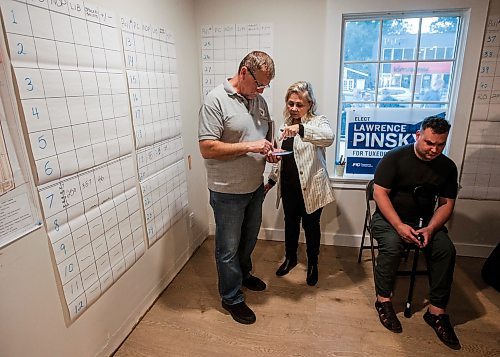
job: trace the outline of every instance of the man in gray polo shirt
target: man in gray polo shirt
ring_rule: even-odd
[[[263,177],[265,161],[276,162],[280,159],[272,154],[273,124],[265,101],[261,94],[275,76],[274,61],[265,52],[255,51],[248,54],[240,63],[238,73],[208,93],[199,113],[199,147],[206,164],[208,185],[210,193],[210,204],[213,208],[216,226],[215,239],[215,252],[218,275],[218,286],[223,306],[237,322],[248,324],[255,322],[256,318],[253,312],[246,304],[241,289],[242,285],[251,290],[260,291],[266,289],[266,283],[251,274],[252,266],[251,255],[256,243],[262,217],[262,203],[264,198]]]

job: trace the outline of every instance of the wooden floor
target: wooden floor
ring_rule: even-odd
[[[500,293],[484,284],[479,276],[483,259],[459,257],[456,264],[454,286],[448,311],[462,344],[462,351],[451,351],[439,341],[434,332],[422,319],[427,293],[427,277],[418,277],[414,302],[414,315],[409,320],[402,315],[409,278],[399,277],[395,295],[395,308],[403,326],[403,334],[393,334],[381,326],[374,308],[374,291],[369,251],[365,251],[363,263],[357,264],[357,248],[322,246],[320,255],[319,282],[315,288],[305,284],[305,247],[301,245],[299,255],[300,264],[286,277],[278,277],[274,274],[283,256],[283,242],[259,241],[253,255],[254,273],[266,281],[269,287],[263,292],[245,291],[247,304],[256,312],[257,320],[254,325],[240,325],[221,306],[217,288],[216,271],[213,254],[213,238],[209,238],[199,249],[165,291],[115,354],[115,356],[388,356],[500,356]]]

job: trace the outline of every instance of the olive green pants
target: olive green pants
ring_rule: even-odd
[[[456,253],[455,248],[448,235],[446,227],[443,227],[436,232],[428,244],[423,250],[426,257],[429,270],[429,277],[430,293],[429,299],[431,304],[440,308],[446,308],[450,295],[454,269]],[[378,255],[376,259],[375,276],[375,286],[377,295],[384,297],[391,297],[396,277],[396,273],[399,266],[404,248],[404,242],[389,222],[377,212],[373,215],[371,231],[374,238],[378,243]]]

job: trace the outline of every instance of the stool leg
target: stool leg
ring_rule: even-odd
[[[409,318],[412,316],[411,307],[415,282],[417,266],[418,264],[419,253],[420,249],[416,248],[414,252],[414,256],[412,268],[410,278],[410,282],[409,291],[405,308],[404,313],[404,317]]]

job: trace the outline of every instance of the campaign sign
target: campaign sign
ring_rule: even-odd
[[[396,147],[414,143],[416,131],[420,128],[421,122],[427,117],[433,115],[444,117],[445,113],[442,108],[350,108],[346,110],[347,132],[346,163],[346,174],[354,174],[373,175],[376,167],[380,159],[384,156],[386,152]]]

